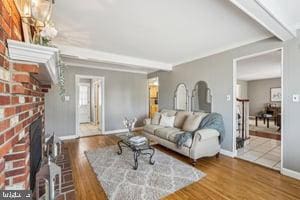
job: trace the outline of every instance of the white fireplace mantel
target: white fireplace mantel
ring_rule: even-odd
[[[8,45],[9,57],[10,59],[18,61],[25,61],[33,63],[37,63],[42,67],[40,70],[39,74],[35,75],[35,76],[41,83],[46,84],[51,84],[51,82],[55,84],[59,83],[58,82],[58,69],[59,55],[59,51],[57,48],[38,45],[23,42],[12,40],[7,40]]]

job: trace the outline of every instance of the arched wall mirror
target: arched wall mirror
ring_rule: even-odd
[[[188,91],[186,85],[182,83],[181,83],[177,85],[174,95],[174,109],[177,110],[188,110],[188,99],[189,99],[188,95]]]
[[[200,81],[196,83],[192,93],[192,100],[191,107],[193,112],[206,112],[210,113],[212,110],[212,100],[211,91],[208,87],[206,82],[204,81]]]

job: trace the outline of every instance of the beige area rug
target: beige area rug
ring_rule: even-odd
[[[263,120],[258,120],[258,126],[255,125],[255,119],[250,119],[249,122],[249,130],[252,131],[262,132],[276,134],[280,134],[280,130],[279,132],[278,129],[279,127],[274,125],[274,121],[270,121],[269,124],[269,128],[267,128],[267,121],[264,125]]]
[[[117,154],[118,148],[117,146],[111,146],[109,147],[101,148],[91,151],[86,152],[86,155],[95,173],[109,200],[156,200],[168,195],[188,185],[201,179],[205,174],[199,170],[168,155],[156,149],[154,157],[155,165],[149,165],[149,157],[145,155],[141,155],[139,158],[139,165],[137,170],[133,170],[133,152],[127,148],[123,148],[123,153],[120,155]]]

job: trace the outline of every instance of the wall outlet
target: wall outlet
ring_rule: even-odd
[[[231,95],[226,95],[226,100],[229,101],[231,100]]]
[[[293,94],[293,102],[299,102],[300,101],[299,94]]]

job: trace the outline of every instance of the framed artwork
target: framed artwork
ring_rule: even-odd
[[[271,101],[274,102],[280,102],[282,97],[281,88],[271,88]]]

